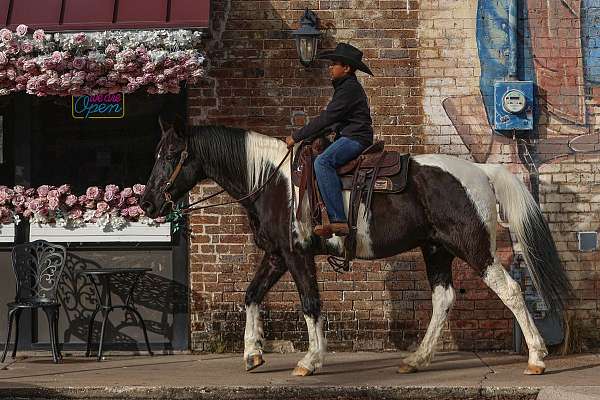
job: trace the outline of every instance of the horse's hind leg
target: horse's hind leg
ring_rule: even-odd
[[[323,332],[323,320],[321,317],[321,305],[317,282],[315,264],[313,255],[308,254],[287,253],[286,258],[286,262],[292,276],[299,292],[303,312],[307,325],[309,340],[309,346],[308,351],[304,357],[299,361],[293,372],[294,376],[303,376],[312,375],[316,369],[322,367],[323,362],[326,349],[326,341]]]
[[[484,281],[500,298],[507,307],[511,310],[520,326],[525,338],[529,351],[528,367],[523,373],[531,375],[537,375],[542,374],[545,370],[545,366],[543,359],[548,353],[543,340],[529,312],[526,307],[519,284],[509,275],[496,258],[493,263],[486,269],[484,275]]]
[[[433,310],[431,319],[425,335],[418,349],[403,360],[403,365],[398,369],[398,373],[408,373],[415,372],[420,368],[427,366],[433,358],[434,350],[448,314],[455,300],[455,294],[452,285],[452,276],[451,267],[454,256],[442,246],[430,243],[421,248],[426,265],[428,279],[432,289],[432,300]]]
[[[259,306],[266,294],[270,289],[281,277],[287,270],[284,260],[281,256],[271,253],[266,253],[255,275],[246,291],[245,303],[246,305],[246,324],[244,338],[244,359],[246,370],[250,371],[265,363],[262,356],[264,340],[262,322],[260,317]]]

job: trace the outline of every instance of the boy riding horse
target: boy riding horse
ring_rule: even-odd
[[[327,147],[325,151],[316,158],[314,167],[319,189],[328,213],[330,224],[326,225],[320,224],[315,227],[315,234],[321,236],[328,236],[333,233],[340,236],[347,235],[349,230],[343,202],[341,182],[335,170],[357,157],[369,146],[373,143],[373,131],[368,100],[364,90],[355,74],[356,69],[362,71],[372,76],[372,72],[362,61],[362,52],[353,46],[345,43],[339,43],[334,51],[321,54],[318,58],[331,60],[329,71],[334,89],[333,97],[324,111],[307,125],[292,135],[286,138],[287,145],[291,147],[296,143],[308,138],[312,138],[328,129],[336,132],[334,143]]]

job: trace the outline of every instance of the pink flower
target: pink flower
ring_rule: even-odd
[[[81,32],[76,34],[73,37],[74,42],[77,44],[81,44],[85,43],[87,39],[87,35],[85,33]]]
[[[124,61],[127,62],[132,61],[134,58],[135,60],[136,53],[133,51],[129,49],[127,49],[121,53],[121,55]]]
[[[83,204],[87,203],[88,199],[86,195],[80,195],[78,198],[78,202],[83,205]]]
[[[105,54],[114,56],[115,55],[119,52],[119,48],[113,44],[109,44],[106,48],[105,50]]]
[[[8,29],[4,28],[0,30],[0,39],[5,43],[10,42],[13,38],[13,33]]]
[[[51,210],[55,210],[58,208],[59,204],[60,203],[58,198],[54,197],[49,197],[48,200],[48,208]]]
[[[38,211],[42,209],[43,208],[43,204],[41,200],[39,199],[33,199],[29,204],[29,208],[34,211]]]
[[[8,58],[5,52],[1,51],[0,52],[0,65],[4,65],[7,64],[8,60]]]
[[[22,206],[24,205],[26,201],[26,197],[21,194],[19,194],[12,199],[12,204],[18,207]]]
[[[69,212],[69,216],[70,218],[75,220],[77,219],[81,219],[83,216],[83,210],[79,208],[74,208]]]
[[[27,72],[31,72],[35,71],[36,65],[35,61],[31,60],[28,60],[24,62],[23,67]]]
[[[165,217],[158,217],[153,220],[157,223],[163,223],[167,220],[166,219]]]
[[[24,36],[26,35],[28,30],[28,26],[23,24],[21,24],[17,26],[16,30],[16,34],[19,36]]]
[[[142,71],[145,73],[155,72],[156,66],[154,63],[150,62],[148,62],[142,67]]]
[[[107,212],[110,208],[109,204],[105,202],[101,201],[103,202],[98,202],[96,211],[95,215],[98,217],[102,215]]]
[[[95,187],[90,187],[86,190],[86,194],[87,198],[91,200],[95,200],[99,198],[100,196],[100,190],[98,187],[94,186]]]
[[[16,185],[13,189],[17,194],[25,194],[25,189],[24,187],[20,185]]]
[[[128,199],[127,197],[126,203],[130,205],[136,205],[137,203],[138,202],[136,197],[129,197]]]
[[[25,209],[23,212],[23,216],[26,218],[30,218],[33,214],[33,212],[29,209]]]
[[[71,189],[69,184],[62,184],[58,189],[58,190],[60,194],[64,194],[69,193]]]
[[[73,61],[73,67],[76,69],[80,70],[84,68],[86,64],[86,62],[85,58],[81,57],[76,57]]]
[[[128,212],[127,212],[129,216],[134,218],[140,215],[139,211],[142,209],[137,206],[133,206],[128,208]]]
[[[101,86],[101,87],[106,85],[107,81],[108,80],[104,77],[102,77],[98,79],[96,83],[97,86]]]
[[[133,187],[133,192],[138,195],[142,195],[143,194],[145,189],[145,185],[141,184],[135,184]]]
[[[49,190],[50,192],[50,187],[47,185],[43,185],[37,188],[37,192],[40,197],[44,197],[48,196]]]
[[[33,39],[40,42],[45,40],[45,33],[43,29],[38,29],[34,31],[33,35]]]
[[[61,63],[63,61],[63,57],[62,53],[58,51],[54,51],[51,56],[52,63],[53,62],[57,64]]]
[[[121,196],[122,198],[126,198],[132,196],[133,194],[133,190],[131,188],[127,187],[121,191]]]
[[[129,208],[125,208],[121,210],[121,215],[125,217],[128,217],[129,215]]]
[[[30,188],[25,190],[25,195],[28,196],[33,196],[35,193],[36,192],[34,188]]]
[[[13,80],[15,79],[17,75],[16,71],[12,68],[9,68],[6,72],[7,72],[7,76],[9,80]]]
[[[73,207],[76,203],[77,205],[78,197],[72,194],[70,194],[66,197],[65,202],[65,204],[69,207]]]
[[[28,41],[24,41],[21,45],[21,49],[26,53],[30,53],[32,52],[34,48],[32,43]]]

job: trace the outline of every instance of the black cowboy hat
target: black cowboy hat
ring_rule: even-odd
[[[338,43],[334,51],[326,52],[319,54],[318,59],[326,59],[336,61],[338,61],[355,68],[368,74],[373,76],[373,74],[369,68],[362,61],[363,52],[351,45],[346,43]]]

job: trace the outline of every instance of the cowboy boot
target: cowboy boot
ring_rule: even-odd
[[[314,232],[316,235],[325,238],[330,238],[334,234],[338,236],[343,236],[348,235],[349,231],[348,223],[344,222],[335,222],[328,224],[320,224],[315,227]]]

